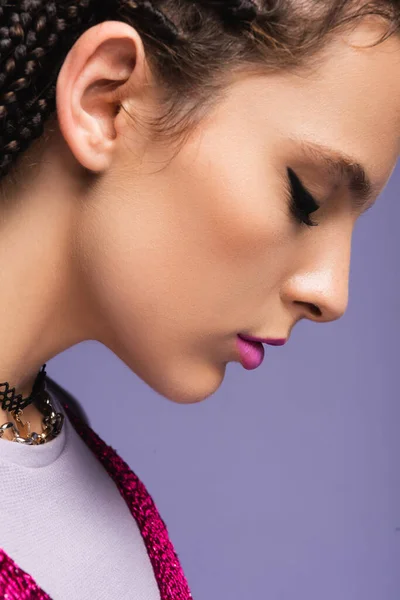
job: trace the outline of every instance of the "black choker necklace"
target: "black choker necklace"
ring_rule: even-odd
[[[38,373],[32,388],[31,394],[27,398],[22,398],[22,394],[15,394],[15,387],[11,389],[8,382],[0,383],[0,403],[3,410],[11,412],[17,412],[22,410],[35,401],[40,399],[45,392],[45,380],[46,374],[45,370],[46,364],[44,364]]]

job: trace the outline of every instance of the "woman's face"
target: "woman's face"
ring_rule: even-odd
[[[77,229],[82,270],[97,321],[91,336],[110,347],[133,371],[163,396],[178,402],[196,402],[204,399],[220,388],[228,361],[240,361],[236,341],[239,333],[274,339],[289,338],[293,326],[303,317],[323,323],[340,318],[346,310],[352,232],[357,218],[375,199],[385,185],[395,165],[399,150],[400,114],[400,41],[393,37],[373,49],[351,49],[347,35],[333,41],[319,67],[302,76],[286,74],[240,77],[175,155],[165,146],[149,140],[143,152],[137,153],[139,134],[123,111],[117,116],[117,129],[120,139],[112,165],[102,176],[81,213]],[[291,212],[286,180],[289,167],[322,207],[310,216],[319,226],[306,226]],[[371,194],[361,207],[363,189],[356,162],[364,168],[371,183]],[[335,162],[344,153],[353,162],[354,182],[351,168],[335,170],[325,156],[330,154]],[[369,29],[363,25],[351,37],[358,45],[368,41]]]

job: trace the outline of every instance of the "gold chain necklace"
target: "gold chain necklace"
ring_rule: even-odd
[[[64,420],[64,415],[55,411],[50,396],[45,387],[45,364],[37,376],[30,396],[24,399],[20,394],[15,394],[15,388],[10,389],[8,382],[0,384],[0,388],[4,387],[4,390],[0,390],[0,403],[2,403],[2,408],[8,412],[15,422],[7,421],[0,426],[0,440],[8,429],[12,429],[13,437],[10,441],[31,445],[38,445],[55,438],[61,431]],[[42,424],[42,433],[31,432],[31,425],[29,421],[22,421],[23,409],[30,404],[34,404],[43,415]]]
[[[31,432],[30,421],[22,421],[21,417],[22,411],[11,413],[17,423],[9,421],[0,426],[0,439],[2,438],[5,431],[9,429],[13,430],[13,437],[10,441],[31,445],[35,445],[42,444],[55,438],[61,431],[64,419],[64,415],[55,411],[48,394],[47,397],[43,397],[37,406],[44,416],[42,420],[42,433]]]

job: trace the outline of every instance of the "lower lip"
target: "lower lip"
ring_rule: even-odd
[[[259,367],[262,363],[264,359],[265,352],[264,347],[261,343],[257,342],[249,341],[245,340],[238,336],[237,339],[237,346],[239,350],[241,361],[241,363],[246,370],[253,370]]]

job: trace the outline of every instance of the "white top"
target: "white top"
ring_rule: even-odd
[[[44,444],[31,446],[0,438],[0,546],[20,567],[34,578],[37,584],[55,600],[111,600],[160,600],[160,594],[147,551],[137,524],[115,484],[102,465],[75,430],[54,393],[49,391],[57,412],[63,412],[65,416],[62,430],[56,438]]]

